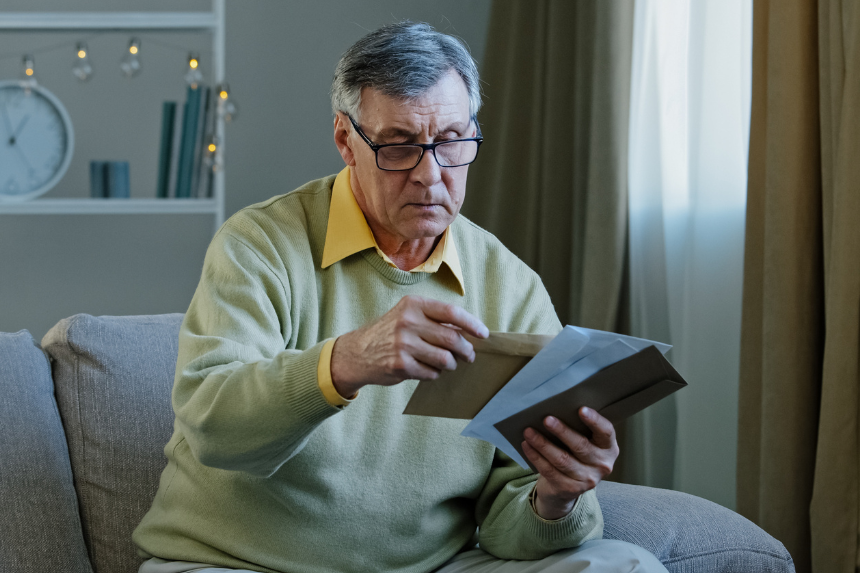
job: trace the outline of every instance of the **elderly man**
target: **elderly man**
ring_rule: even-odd
[[[403,23],[379,29],[357,42],[340,60],[333,83],[334,140],[346,164],[344,171],[238,212],[218,231],[207,253],[200,282],[182,326],[174,390],[175,432],[165,449],[168,462],[151,509],[133,535],[144,557],[141,573],[238,570],[276,572],[368,571],[666,571],[652,555],[632,545],[601,540],[603,519],[593,488],[610,470],[619,452],[611,423],[590,410],[580,414],[594,434],[590,441],[549,417],[545,426],[568,446],[563,450],[529,429],[523,447],[541,475],[523,470],[490,444],[461,436],[463,421],[401,415],[418,379],[431,379],[476,355],[462,333],[485,338],[489,331],[556,333],[561,327],[540,279],[492,236],[457,214],[463,203],[468,165],[476,159],[481,139],[476,120],[480,99],[477,71],[470,55],[456,40],[422,24]]]

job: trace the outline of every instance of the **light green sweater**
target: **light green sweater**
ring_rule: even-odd
[[[466,422],[401,414],[417,382],[407,381],[393,387],[366,386],[355,401],[341,410],[328,404],[317,383],[317,363],[324,340],[358,328],[384,314],[403,296],[411,293],[460,305],[481,319],[491,331],[557,333],[561,327],[539,277],[489,234],[459,215],[451,227],[464,272],[465,297],[446,267],[434,274],[405,272],[388,266],[372,248],[321,270],[333,175],[240,211],[225,223],[208,248],[200,282],[181,327],[173,400],[176,417],[174,434],[164,451],[168,459],[153,505],[132,536],[142,556],[272,572],[373,571],[427,572],[435,569],[470,542],[478,526],[480,547],[499,558],[536,559],[602,535],[603,518],[593,491],[581,496],[573,513],[558,522],[543,521],[533,511],[527,499],[536,478],[488,443],[459,435]]]

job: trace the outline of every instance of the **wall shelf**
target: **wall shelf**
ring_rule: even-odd
[[[29,32],[46,31],[56,32],[61,31],[203,31],[214,30],[218,25],[218,19],[213,12],[116,12],[112,13],[98,12],[57,12],[47,13],[25,12],[0,13],[0,32],[23,31]]]
[[[18,202],[0,202],[0,215],[60,215],[103,214],[107,215],[132,214],[218,214],[218,205],[215,199],[133,199],[63,198],[61,199],[40,199]]]
[[[224,82],[225,70],[225,0],[212,0],[212,10],[208,12],[128,12],[117,11],[97,12],[0,12],[0,32],[76,32],[83,31],[106,32],[174,32],[191,31],[211,34],[213,51],[212,74],[213,86]],[[212,198],[174,199],[103,199],[84,197],[79,198],[35,199],[19,202],[0,202],[0,215],[165,214],[207,214],[213,216],[215,232],[225,220],[225,174],[223,168],[214,173]],[[217,160],[222,166],[225,148],[224,118],[216,117],[215,132],[219,140]]]

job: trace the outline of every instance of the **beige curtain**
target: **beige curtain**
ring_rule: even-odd
[[[751,124],[740,395],[738,469],[738,510],[782,541],[793,556],[799,573],[849,573],[858,569],[858,485],[860,481],[858,365],[860,354],[860,6],[853,0],[756,0],[754,7],[753,96]]]
[[[463,213],[496,236],[541,275],[562,322],[606,330],[618,330],[622,312],[627,205],[627,139],[634,1],[630,0],[509,0],[493,2],[485,57],[482,70],[486,108],[480,113],[485,142],[478,160],[471,168]]]

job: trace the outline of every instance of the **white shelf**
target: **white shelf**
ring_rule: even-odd
[[[0,12],[0,32],[11,32],[140,31],[192,31],[209,33],[212,37],[212,80],[215,85],[224,82],[225,68],[225,0],[212,0],[212,10],[208,12],[124,12],[118,11],[96,12]],[[208,199],[99,199],[87,198],[65,199],[37,199],[25,202],[0,202],[0,214],[33,215],[96,214],[208,214],[213,216],[216,231],[225,219],[225,174],[222,168],[215,175],[213,183],[213,197]],[[216,135],[220,141],[217,152],[219,163],[223,164],[225,149],[225,131],[223,117],[216,120]]]
[[[114,31],[155,31],[160,30],[183,31],[215,30],[219,24],[216,14],[209,12],[117,12],[110,13],[100,12],[56,12],[48,13],[26,12],[0,12],[0,31]]]
[[[217,214],[219,206],[215,199],[112,199],[80,198],[78,199],[40,199],[18,202],[0,202],[0,215],[38,215],[123,214]]]

